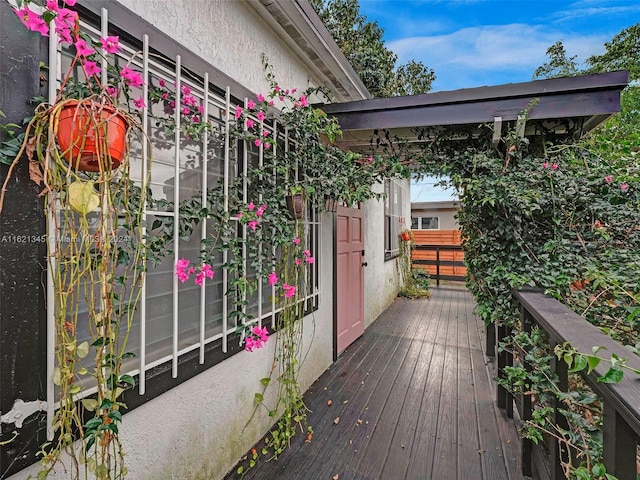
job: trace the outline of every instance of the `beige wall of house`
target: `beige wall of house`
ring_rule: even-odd
[[[438,218],[438,226],[437,230],[455,230],[459,229],[459,225],[455,217],[456,212],[460,209],[460,203],[456,201],[442,201],[440,202],[415,202],[411,204],[411,217],[413,221],[412,228],[422,229],[426,228],[426,222],[423,220],[416,225],[416,218],[424,219],[433,218]]]
[[[286,88],[294,87],[303,90],[308,87],[318,85],[317,80],[312,78],[304,63],[259,15],[257,11],[246,1],[210,0],[117,0],[139,16],[168,34],[177,42],[250,90],[259,93],[266,93],[269,89],[269,85],[265,77],[261,57],[264,52],[274,67],[274,72],[279,83]]]
[[[384,201],[372,201],[365,203],[365,258],[368,265],[365,269],[365,325],[368,326],[394,301],[401,286],[398,267],[398,257],[385,260],[385,230],[384,226],[385,212]],[[410,205],[410,184],[408,179],[399,182],[403,187],[401,204],[403,208],[402,217],[409,219],[411,214]],[[379,192],[384,192],[383,185],[378,185]]]
[[[131,480],[158,480],[221,479],[269,428],[274,421],[261,408],[250,423],[246,425],[253,412],[254,394],[260,390],[260,379],[268,376],[275,344],[272,339],[262,351],[239,353],[124,415],[121,437]],[[261,61],[262,52],[268,56],[280,85],[302,89],[317,83],[305,64],[265,21],[245,1],[209,0],[120,0],[121,4],[146,21],[165,32],[186,48],[254,92],[266,92],[268,87]],[[301,368],[300,382],[304,391],[332,364],[333,346],[333,219],[331,214],[323,214],[321,222],[320,289],[320,308],[304,321],[304,350],[306,359]],[[398,289],[396,260],[384,261],[384,204],[380,201],[370,201],[365,204],[366,224],[365,241],[368,266],[365,272],[365,315],[367,326],[394,300]],[[18,480],[37,475],[39,465],[34,465],[9,478]],[[68,475],[61,466],[49,475],[50,480],[65,480]],[[409,186],[407,181],[406,217],[409,217]],[[267,391],[267,403],[274,393],[273,388]]]

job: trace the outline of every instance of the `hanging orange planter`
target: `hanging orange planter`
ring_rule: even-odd
[[[70,101],[62,107],[58,118],[57,141],[64,156],[74,169],[91,172],[98,172],[102,169],[107,168],[116,169],[124,157],[126,149],[126,135],[128,127],[128,122],[125,116],[114,107],[89,101],[82,102]]]
[[[411,239],[411,235],[409,231],[405,231],[401,232],[400,236],[403,241],[410,241]]]

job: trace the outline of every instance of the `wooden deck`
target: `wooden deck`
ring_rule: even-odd
[[[308,419],[314,430],[312,442],[304,443],[305,434],[297,435],[291,447],[277,461],[261,462],[246,475],[246,479],[309,480],[398,480],[402,479],[429,480],[521,480],[519,456],[520,445],[514,425],[494,404],[495,388],[483,352],[484,335],[482,322],[473,314],[474,302],[469,292],[464,287],[442,286],[434,289],[432,298],[420,300],[398,300],[377,319],[366,331],[306,392],[305,401],[311,412]]]

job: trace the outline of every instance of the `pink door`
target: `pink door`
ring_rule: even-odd
[[[337,210],[336,260],[336,289],[337,317],[336,322],[337,354],[339,354],[364,333],[364,227],[363,210],[343,207],[339,206]]]

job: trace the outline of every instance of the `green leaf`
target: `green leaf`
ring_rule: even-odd
[[[262,378],[260,381],[261,384],[266,387],[270,385],[271,379],[270,377],[264,377],[266,378]]]
[[[590,374],[599,364],[601,360],[598,357],[589,355],[591,356],[587,356],[588,366],[588,368],[587,373]]]
[[[569,369],[569,372],[579,372],[586,368],[588,363],[586,357],[580,354],[577,354],[574,358],[574,363],[573,367]]]
[[[130,385],[131,387],[135,387],[136,383],[135,384],[135,380],[131,375],[125,374],[121,375],[118,383],[120,384],[124,383]]]
[[[597,378],[597,382],[608,383],[616,383],[622,380],[624,374],[621,368],[612,366],[608,370],[605,375]]]
[[[255,404],[259,404],[263,402],[263,395],[260,393],[255,393],[254,398],[254,402]]]

